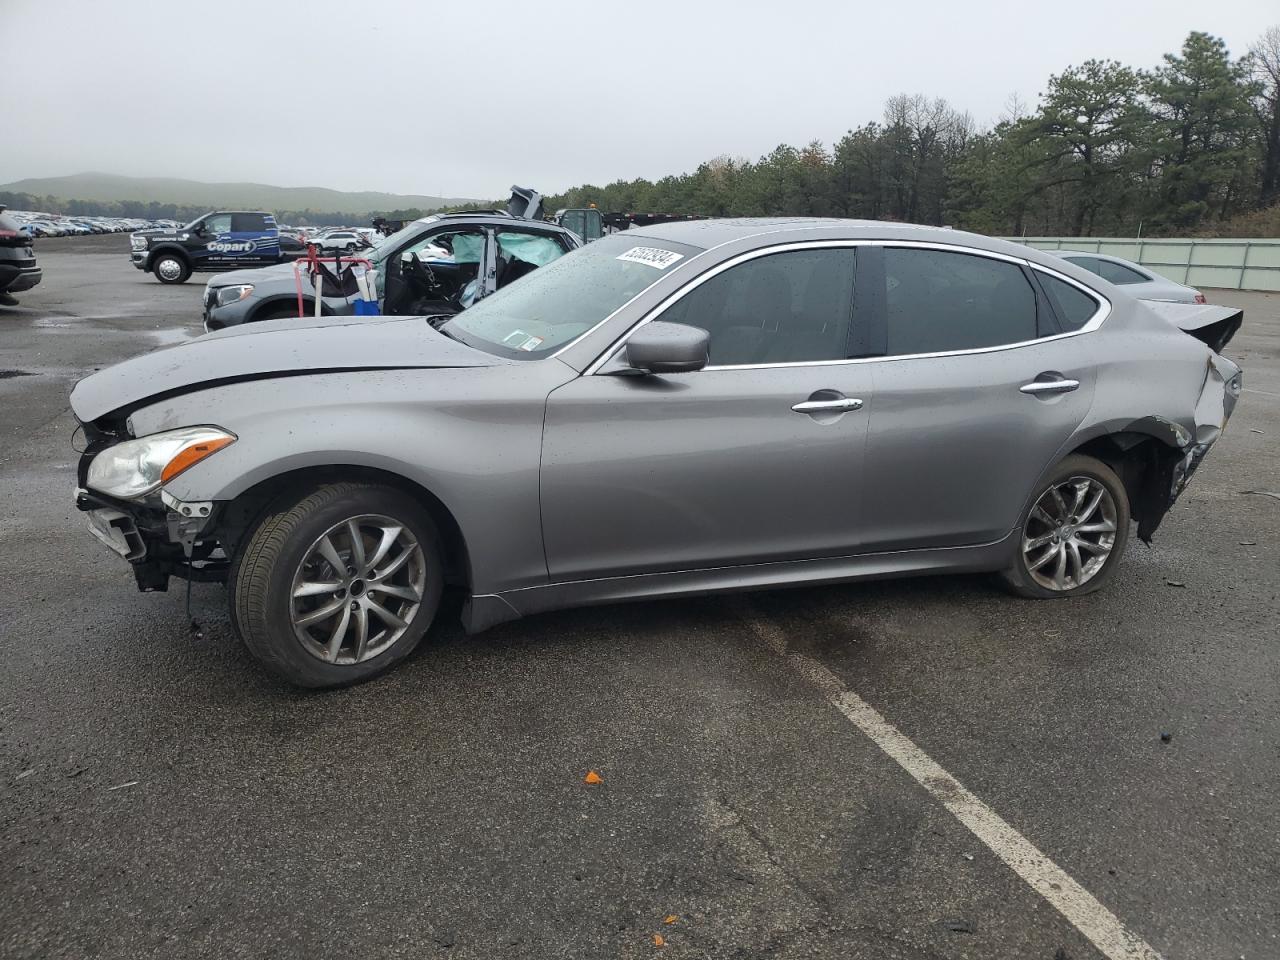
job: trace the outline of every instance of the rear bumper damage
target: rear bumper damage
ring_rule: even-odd
[[[1222,434],[1241,394],[1243,373],[1239,365],[1216,353],[1210,353],[1206,373],[1192,418],[1193,429],[1172,421],[1157,417],[1147,418],[1134,424],[1133,430],[1164,437],[1167,445],[1151,445],[1152,460],[1145,473],[1146,478],[1133,511],[1138,520],[1137,535],[1148,545],[1158,525],[1180,496],[1209,450]]]

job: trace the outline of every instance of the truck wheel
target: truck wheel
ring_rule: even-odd
[[[162,283],[171,284],[183,283],[188,279],[191,273],[190,266],[184,258],[174,254],[163,254],[152,263],[152,270],[157,279]]]
[[[315,688],[344,686],[368,679],[399,663],[418,645],[438,610],[443,580],[442,553],[437,529],[426,511],[410,496],[392,487],[346,482],[327,485],[301,497],[286,497],[268,509],[236,558],[229,581],[232,616],[248,649],[272,672],[299,686]]]

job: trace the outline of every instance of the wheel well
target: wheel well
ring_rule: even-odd
[[[298,303],[296,296],[292,295],[287,297],[276,297],[258,304],[245,322],[254,322],[275,317],[282,310],[288,310],[288,317],[297,317]],[[303,317],[310,317],[314,315],[315,300],[313,296],[307,296],[304,291],[303,300]],[[330,309],[322,302],[321,309],[321,316],[326,317],[334,315]]]
[[[191,266],[191,260],[188,254],[183,248],[176,246],[162,246],[151,251],[148,260],[148,264],[154,264],[157,259],[163,255],[172,255],[181,260],[189,267]]]
[[[388,486],[404,491],[426,507],[440,534],[445,555],[445,583],[470,587],[471,569],[466,542],[456,520],[446,506],[431,491],[404,477],[388,471],[356,465],[334,465],[323,467],[310,467],[281,474],[263,481],[243,492],[227,507],[218,524],[218,539],[229,559],[238,553],[245,538],[273,502],[283,497],[300,498],[318,487],[338,482],[360,482]]]
[[[1093,438],[1070,452],[1092,457],[1108,465],[1121,480],[1130,504],[1132,518],[1138,523],[1138,537],[1149,544],[1151,536],[1170,506],[1173,498],[1171,487],[1174,466],[1184,457],[1184,452],[1149,434],[1133,431],[1123,431]]]
[[[251,313],[246,322],[255,322],[273,317],[286,308],[290,310],[290,316],[297,316],[298,302],[296,296],[286,298],[278,298],[261,303]],[[304,296],[303,300],[304,306],[303,311],[304,315],[308,315],[314,311],[314,299],[308,298]],[[328,313],[322,307],[322,316]]]

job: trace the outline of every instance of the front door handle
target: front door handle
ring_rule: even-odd
[[[833,412],[843,412],[861,409],[863,405],[862,400],[854,398],[840,398],[830,400],[806,401],[795,404],[790,408],[795,412],[805,414],[828,411]]]
[[[1032,395],[1046,395],[1072,392],[1080,386],[1079,380],[1065,379],[1039,380],[1022,385],[1019,389],[1022,393]]]

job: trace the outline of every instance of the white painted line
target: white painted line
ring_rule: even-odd
[[[960,783],[858,695],[847,689],[839,678],[814,659],[789,650],[783,631],[749,610],[749,623],[758,637],[827,698],[830,703],[952,813],[968,829],[1097,947],[1108,960],[1160,960],[1160,955],[1140,937],[1128,930],[1114,914],[1010,825]]]

